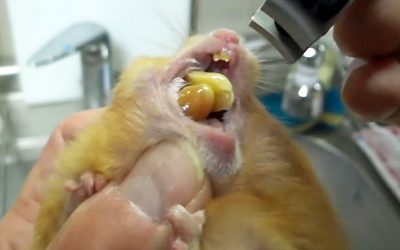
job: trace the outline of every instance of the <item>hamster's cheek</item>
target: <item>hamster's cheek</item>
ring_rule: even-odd
[[[70,249],[85,249],[89,250],[116,249],[142,249],[140,250],[154,249],[158,247],[165,247],[170,244],[172,235],[171,228],[165,224],[159,224],[141,212],[131,201],[124,197],[113,187],[108,187],[77,208],[64,225],[51,244],[49,249],[55,249],[59,250]]]

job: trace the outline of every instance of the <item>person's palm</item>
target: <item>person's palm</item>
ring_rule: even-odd
[[[11,249],[18,250],[24,250],[29,248],[33,238],[33,226],[39,213],[40,205],[43,199],[46,180],[53,171],[55,159],[59,151],[65,146],[66,142],[72,140],[77,132],[87,125],[99,114],[100,110],[92,110],[78,113],[65,120],[52,134],[38,161],[33,167],[26,181],[12,207],[0,222],[0,249],[5,250]]]
[[[188,209],[193,212],[199,210],[210,197],[210,188],[207,181],[201,181],[197,178],[193,161],[178,144],[168,143],[160,143],[137,161],[131,177],[116,185],[111,183],[78,206],[65,223],[50,245],[49,249],[154,249],[154,246],[166,248],[185,249],[186,244],[199,235],[198,224],[204,222],[201,211],[192,217],[185,208],[181,207],[175,211],[175,204],[188,204],[193,201]],[[86,111],[74,115],[61,124],[52,134],[38,161],[34,166],[13,206],[0,223],[0,250],[22,250],[29,249],[33,241],[34,231],[34,225],[44,198],[46,181],[53,171],[57,155],[69,141],[73,140],[78,131],[89,124],[100,112],[96,111]],[[159,215],[165,220],[173,225],[177,223],[181,225],[177,230],[173,229],[167,223],[154,221],[151,211],[155,211],[153,207],[168,214]],[[156,183],[139,181],[142,179],[149,180],[148,175]],[[159,167],[156,163],[163,162],[163,167]],[[140,183],[132,186],[133,182]],[[157,197],[162,197],[157,201]],[[138,211],[138,206],[142,211]],[[186,212],[181,213],[182,209]],[[146,215],[142,212],[147,211]]]

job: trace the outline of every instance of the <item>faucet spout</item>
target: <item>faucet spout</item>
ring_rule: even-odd
[[[111,52],[110,39],[106,30],[102,27],[94,23],[86,22],[76,24],[68,28],[50,41],[30,58],[29,64],[38,67],[50,64],[73,54],[77,53],[81,53],[83,80],[82,84],[83,92],[84,108],[95,108],[106,105],[109,100],[113,81],[111,63]]]

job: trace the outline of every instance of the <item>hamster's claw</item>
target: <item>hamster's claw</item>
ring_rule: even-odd
[[[180,250],[189,249],[189,245],[198,244],[200,236],[202,232],[202,228],[205,221],[205,213],[203,209],[194,213],[190,213],[186,208],[180,205],[175,205],[168,210],[167,216],[167,220],[171,223],[176,239],[173,244],[172,249],[175,250]]]
[[[64,208],[64,217],[66,218],[85,200],[89,198],[102,189],[106,186],[107,182],[104,176],[98,173],[90,172],[90,171],[82,174],[79,181],[73,180],[69,180],[64,183],[64,188],[70,195],[69,201],[66,204]]]
[[[78,182],[74,180],[68,180],[64,185],[65,189],[72,194],[83,194],[87,196],[87,198],[91,196],[101,190],[106,184],[106,179],[101,174],[90,172],[84,172],[86,173],[82,174]]]
[[[170,250],[188,250],[189,248],[188,244],[184,242],[180,239],[179,238],[174,241]]]

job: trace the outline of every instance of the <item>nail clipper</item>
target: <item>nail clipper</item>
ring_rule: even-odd
[[[333,25],[338,16],[353,0],[266,0],[264,4],[255,12],[251,19],[250,26],[262,35],[275,47],[288,63],[295,63],[311,45],[326,33]]]

